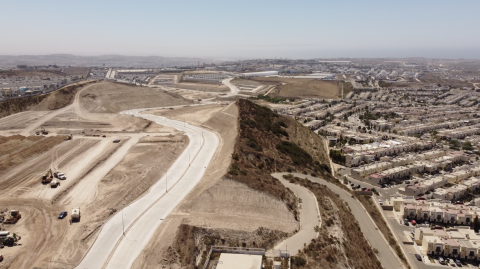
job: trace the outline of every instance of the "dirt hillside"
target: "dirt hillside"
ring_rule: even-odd
[[[298,199],[277,180],[270,176],[270,172],[291,170],[312,173],[325,174],[326,154],[321,138],[291,119],[280,116],[268,109],[245,100],[240,101],[214,114],[210,120],[201,125],[219,131],[222,140],[221,150],[207,171],[206,176],[167,219],[135,262],[133,268],[155,268],[163,266],[167,268],[193,268],[204,260],[209,247],[214,244],[233,246],[262,247],[269,247],[294,233],[299,228],[295,217]],[[171,115],[180,115],[178,110],[163,112]],[[230,111],[236,107],[238,117]],[[185,120],[189,122],[187,111],[182,114],[187,116]]]

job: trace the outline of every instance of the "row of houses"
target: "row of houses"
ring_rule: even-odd
[[[416,162],[433,159],[434,158],[444,156],[446,153],[446,151],[440,150],[434,150],[416,154],[409,154],[405,156],[389,159],[388,157],[384,157],[380,158],[380,162],[368,165],[362,167],[352,168],[351,173],[352,177],[359,179],[367,179],[368,176],[393,168],[403,166],[407,166]],[[425,169],[423,167],[422,171]]]
[[[466,260],[476,260],[480,261],[480,237],[472,230],[468,227],[456,227],[448,229],[433,229],[426,227],[420,227],[415,229],[415,235],[414,239],[417,244],[420,245],[420,251],[425,255],[435,255],[458,259],[458,258]]]
[[[436,145],[435,141],[424,141],[410,142],[394,140],[389,140],[379,143],[378,142],[362,145],[354,145],[346,146],[341,150],[345,153],[346,161],[345,165],[348,167],[355,167],[363,163],[370,163],[385,156],[397,155],[401,153],[414,151],[421,150],[427,150],[431,149]]]
[[[410,197],[393,196],[390,201],[393,206],[394,210],[399,212],[400,216],[405,219],[420,221],[429,221],[433,223],[441,223],[453,225],[470,225],[476,216],[480,215],[480,208],[476,206],[469,206],[461,204],[453,204],[449,201],[437,199],[425,200],[416,200]]]

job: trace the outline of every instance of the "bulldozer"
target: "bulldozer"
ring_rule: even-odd
[[[51,169],[50,168],[44,176],[42,176],[42,184],[47,184],[51,182],[53,178],[53,174]]]

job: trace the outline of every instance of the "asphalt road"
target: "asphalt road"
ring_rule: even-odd
[[[380,231],[376,229],[376,227],[373,221],[361,205],[359,201],[351,197],[351,194],[350,194],[339,187],[320,178],[309,176],[303,174],[291,173],[295,176],[302,178],[306,178],[311,181],[325,185],[331,190],[339,195],[341,199],[347,202],[350,208],[352,213],[358,222],[362,232],[372,247],[377,249],[379,253],[378,257],[383,266],[387,269],[394,269],[403,268],[403,264],[397,259],[392,250],[382,236]],[[281,173],[281,175],[285,174],[289,173]]]
[[[96,240],[82,261],[76,268],[130,268],[137,257],[151,238],[157,228],[167,216],[195,186],[201,179],[214,154],[219,142],[218,137],[213,133],[201,128],[159,116],[148,114],[140,114],[144,109],[136,109],[122,112],[121,114],[132,115],[150,120],[162,125],[173,127],[186,133],[189,138],[189,145],[165,174],[156,184],[152,186],[149,192],[119,212],[104,225]]]
[[[298,251],[304,248],[304,244],[309,244],[311,240],[317,237],[317,233],[313,230],[315,226],[320,226],[320,218],[317,201],[314,195],[305,188],[299,185],[291,183],[281,177],[284,174],[276,173],[271,175],[280,180],[282,184],[291,190],[302,200],[301,207],[299,211],[300,215],[300,228],[298,232],[284,241],[275,246],[274,249],[282,250],[286,250],[292,255],[296,255]]]

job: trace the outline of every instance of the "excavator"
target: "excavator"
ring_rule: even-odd
[[[40,135],[40,133],[43,135],[48,135],[48,131],[46,131],[46,129],[42,126],[40,126],[41,130],[40,131],[36,131],[35,133],[36,135]]]
[[[18,241],[22,238],[14,233],[13,233],[11,237],[6,237],[0,238],[0,248],[3,248],[3,246],[12,246],[18,242]]]
[[[47,184],[51,182],[53,178],[53,174],[51,169],[50,168],[44,176],[42,176],[42,184]]]

